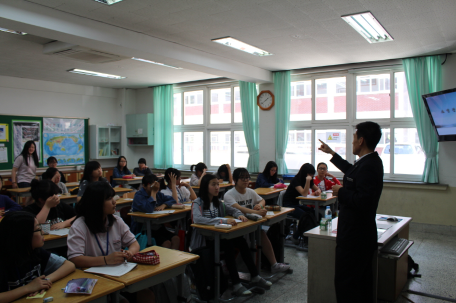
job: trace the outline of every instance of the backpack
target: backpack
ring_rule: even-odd
[[[313,210],[309,211],[307,211],[303,214],[299,220],[298,228],[297,231],[299,235],[303,237],[304,243],[308,243],[308,237],[302,236],[303,233],[318,226],[319,224],[316,218]]]
[[[190,264],[190,267],[193,274],[193,282],[195,285],[198,292],[198,298],[204,301],[212,300],[214,297],[215,281],[214,277],[215,273],[214,258],[214,252],[212,247],[208,247],[204,246],[191,251],[192,255],[193,253],[201,257],[194,263]],[[220,295],[223,294],[228,287],[228,282],[227,278],[223,275],[221,267],[220,269]]]

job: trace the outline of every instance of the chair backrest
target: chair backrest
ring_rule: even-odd
[[[121,197],[126,198],[134,198],[135,194],[135,192],[128,192],[130,193],[126,193]]]
[[[255,189],[256,187],[256,182],[250,181],[248,185],[248,188]]]
[[[287,190],[284,190],[280,192],[278,197],[277,204],[280,206],[284,206],[282,205],[283,203],[283,197],[286,191]]]

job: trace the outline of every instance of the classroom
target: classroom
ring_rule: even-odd
[[[20,35],[0,30],[0,128],[4,117],[74,118],[86,120],[86,161],[97,160],[110,175],[120,156],[126,157],[130,170],[137,166],[138,159],[143,158],[155,174],[163,174],[168,164],[182,172],[182,178],[191,177],[190,166],[201,162],[205,163],[209,172],[216,172],[220,165],[229,163],[232,169],[248,166],[249,146],[256,146],[258,151],[249,155],[258,161],[249,172],[253,182],[270,160],[286,164],[287,170],[280,163],[278,175],[296,175],[303,163],[329,163],[328,171],[341,181],[345,175],[329,162],[332,157],[319,151],[319,139],[324,140],[347,161],[354,162],[351,142],[358,123],[372,120],[381,126],[383,135],[378,146],[384,169],[383,189],[376,213],[412,218],[409,229],[412,245],[408,253],[420,266],[423,277],[409,279],[405,288],[448,298],[456,297],[455,289],[449,282],[456,264],[453,252],[456,247],[456,207],[454,196],[456,189],[456,141],[439,142],[437,152],[438,166],[432,182],[422,182],[425,159],[410,106],[404,59],[435,56],[440,60],[441,79],[439,91],[456,88],[456,19],[456,2],[449,0],[424,1],[350,0],[246,0],[242,1],[200,0],[121,0],[1,0],[0,5],[0,29],[19,31]],[[292,264],[294,273],[276,280],[266,295],[255,295],[249,302],[308,302],[308,253],[285,247],[285,262]],[[340,17],[370,11],[394,40],[371,44]],[[158,88],[173,85],[167,99],[173,103],[170,124],[156,115]],[[120,140],[109,156],[100,155],[99,128],[117,129]],[[212,41],[224,37],[232,37],[261,49],[262,55],[255,55]],[[152,114],[150,137],[143,140],[129,134],[132,130],[142,134],[145,130],[131,125],[145,114]],[[278,77],[289,70],[288,119],[284,121],[283,87],[278,87]],[[442,302],[438,299],[403,292],[393,302]],[[268,91],[276,100],[267,110],[257,107],[257,96]],[[249,97],[253,106],[241,105],[240,81],[251,83]],[[0,175],[4,176],[3,186],[10,186],[11,168],[2,167],[3,147],[0,133]],[[388,156],[391,141],[413,149],[409,157],[392,151]],[[74,68],[122,77],[118,79],[75,73]],[[62,173],[78,170],[75,165],[62,165],[58,167]],[[257,119],[243,119],[243,111],[257,112]],[[6,162],[12,163],[13,152],[8,149]],[[42,174],[47,168],[43,160],[37,173]],[[167,124],[169,129],[156,128]]]

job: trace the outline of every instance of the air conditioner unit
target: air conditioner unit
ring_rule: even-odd
[[[128,59],[129,57],[122,56],[92,49],[64,42],[58,41],[48,43],[43,46],[43,53],[49,55],[57,55],[65,57],[71,59],[85,62],[90,63],[105,63],[119,61],[124,59]]]

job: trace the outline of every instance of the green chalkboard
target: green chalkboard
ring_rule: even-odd
[[[89,158],[89,118],[83,118],[47,117],[25,116],[0,115],[0,129],[6,124],[8,135],[0,134],[0,170],[11,170],[15,159],[22,149],[24,142],[30,140],[34,140],[39,143],[39,167],[47,167],[46,161],[48,156],[55,156],[59,162],[59,166],[66,166],[84,164]],[[78,121],[79,128],[75,134],[71,133],[60,132],[61,127],[70,126],[74,121]],[[75,152],[84,156],[76,158],[65,155],[71,152]],[[5,155],[5,147],[7,150],[7,162],[2,161]],[[55,134],[49,121],[54,122],[55,130]],[[45,120],[46,130],[43,124]],[[1,140],[7,137],[7,141]]]

